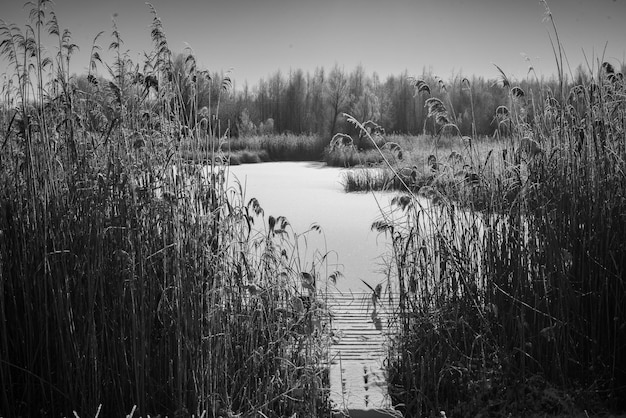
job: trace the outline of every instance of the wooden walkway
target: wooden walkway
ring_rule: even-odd
[[[334,336],[334,343],[331,347],[331,366],[330,370],[331,398],[337,407],[341,410],[350,412],[350,416],[359,416],[365,413],[371,414],[378,410],[389,411],[385,415],[390,416],[390,402],[388,396],[383,362],[386,354],[386,340],[385,335],[389,330],[388,322],[390,310],[389,303],[377,302],[376,315],[372,316],[373,306],[371,294],[334,294],[330,303],[332,315],[331,325]]]

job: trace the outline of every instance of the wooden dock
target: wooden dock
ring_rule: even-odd
[[[377,300],[375,313],[371,294],[360,293],[358,294],[336,294],[332,296],[331,308],[332,318],[331,322],[334,340],[331,350],[330,382],[331,386],[331,398],[337,407],[351,416],[373,416],[377,414],[388,416],[393,415],[387,391],[385,372],[383,365],[386,353],[386,341],[385,334],[389,332],[390,304]]]

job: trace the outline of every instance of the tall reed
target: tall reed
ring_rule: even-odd
[[[588,84],[563,83],[561,91],[542,90],[525,92],[502,74],[509,91],[509,101],[499,115],[510,127],[502,148],[483,159],[469,153],[465,156],[473,173],[462,181],[464,193],[452,196],[423,187],[419,193],[405,187],[405,193],[394,200],[394,209],[372,227],[391,236],[389,288],[397,307],[396,326],[399,335],[392,342],[388,360],[390,395],[407,416],[420,416],[443,410],[453,416],[505,416],[509,414],[601,412],[609,408],[626,409],[626,360],[625,283],[626,184],[622,175],[626,169],[624,77],[605,61],[590,73]],[[476,205],[474,195],[490,197]],[[419,194],[437,197],[428,201],[421,200]]]
[[[107,80],[96,75],[102,57],[95,37],[86,81],[69,74],[72,46],[69,31],[61,31],[47,1],[38,1],[30,12],[34,23],[24,31],[14,25],[0,24],[0,52],[10,63],[13,73],[5,83],[2,121],[7,121],[0,154],[0,411],[6,416],[68,416],[74,411],[81,416],[125,416],[131,409],[143,417],[149,414],[229,416],[246,413],[268,416],[317,415],[328,409],[326,359],[325,305],[322,285],[325,273],[323,260],[299,260],[299,239],[284,218],[265,217],[257,200],[244,201],[240,191],[227,186],[228,167],[215,164],[220,139],[203,122],[189,124],[194,104],[182,99],[181,86],[193,90],[200,77],[190,56],[184,71],[175,71],[161,20],[151,7],[154,50],[140,66],[130,60],[116,26],[110,48],[115,57]],[[182,136],[210,162],[206,167],[186,163],[179,146]],[[42,46],[44,26],[61,46],[55,60],[44,57]],[[230,79],[223,79],[221,93],[228,93]]]

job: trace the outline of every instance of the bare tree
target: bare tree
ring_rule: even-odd
[[[347,110],[347,106],[349,101],[349,92],[347,79],[341,68],[336,63],[329,75],[326,92],[331,111],[331,116],[330,135],[332,136],[335,132],[338,117],[342,112]]]

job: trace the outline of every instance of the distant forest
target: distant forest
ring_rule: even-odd
[[[560,89],[565,92],[574,85],[589,81],[589,72],[580,67],[575,70],[571,80],[539,79],[531,70],[524,80],[508,80],[504,73],[493,79],[474,76],[465,77],[459,74],[447,80],[426,72],[417,75],[408,73],[387,76],[383,81],[376,73],[368,74],[361,65],[348,72],[336,64],[331,69],[317,68],[312,74],[299,69],[291,70],[287,74],[277,71],[267,79],[262,79],[254,86],[244,85],[243,89],[232,89],[233,83],[228,74],[196,70],[194,57],[179,54],[173,59],[172,78],[177,84],[189,108],[179,110],[184,121],[192,128],[201,118],[212,117],[215,132],[237,136],[272,134],[314,134],[330,137],[338,132],[352,134],[355,128],[342,115],[348,113],[361,121],[371,120],[382,126],[387,133],[408,134],[435,134],[440,127],[430,118],[424,102],[431,97],[439,97],[446,107],[450,121],[458,127],[461,135],[490,136],[496,132],[502,119],[498,119],[497,112],[500,106],[510,106],[512,88],[519,87],[523,93],[524,105],[535,105],[533,97],[561,97]],[[94,89],[86,74],[78,77],[78,88],[82,90]],[[150,88],[149,78],[145,77],[145,88]],[[499,69],[494,66],[494,73],[499,74]],[[531,116],[517,115],[522,118]]]

